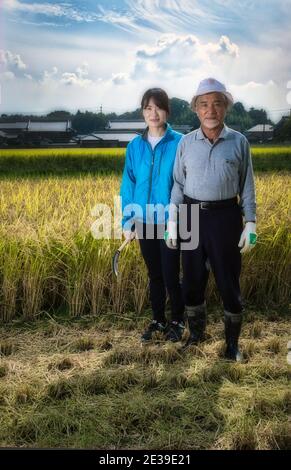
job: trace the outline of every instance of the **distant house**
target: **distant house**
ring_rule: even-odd
[[[26,131],[24,133],[24,138],[26,142],[34,142],[55,143],[59,143],[68,142],[74,134],[70,120],[66,121],[48,121],[44,122],[40,121],[29,121]]]
[[[134,139],[137,135],[141,135],[146,128],[145,120],[117,120],[109,121],[104,131],[98,131],[84,135],[77,135],[73,129],[70,120],[58,121],[47,120],[47,121],[28,120],[20,122],[4,121],[0,122],[0,147],[51,147],[55,146],[60,147],[72,147],[76,146],[89,147],[126,147],[130,141]],[[184,134],[191,132],[191,126],[187,125],[172,125],[173,129]]]
[[[171,126],[173,129],[174,130],[183,134],[186,134],[190,132],[190,131],[194,128],[190,125],[185,124],[187,125],[172,124]]]
[[[23,131],[25,131],[27,127],[27,122],[0,122],[0,128],[1,136],[0,145],[5,147],[10,146],[19,146],[22,141],[20,137]]]
[[[104,131],[97,131],[86,136],[80,136],[80,145],[83,147],[126,147],[130,141],[134,139],[138,135],[142,134],[146,127],[144,120],[120,120],[116,119],[108,122]]]
[[[32,146],[53,145],[53,144],[69,142],[72,137],[75,133],[72,128],[71,121],[30,121],[18,122],[0,122],[0,131],[5,133],[7,145]]]
[[[11,134],[15,135],[22,131],[27,130],[28,122],[0,122],[0,130],[8,135],[12,135]]]
[[[247,130],[245,133],[246,136],[250,142],[264,142],[269,141],[273,139],[274,129],[275,128],[271,125],[267,124],[258,124],[253,127]]]
[[[82,147],[126,147],[129,142],[135,138],[139,134],[135,132],[119,132],[102,131],[96,132],[88,135],[78,136],[80,145]]]
[[[113,120],[109,121],[106,127],[106,130],[111,132],[115,131],[124,132],[135,132],[141,135],[146,128],[146,124],[144,120],[140,119],[141,120]],[[192,130],[192,126],[188,125],[172,124],[171,127],[176,131],[181,133],[186,134]]]
[[[133,132],[139,133],[140,134],[146,129],[146,125],[144,121],[145,120],[139,119],[141,120],[121,120],[115,119],[117,120],[112,120],[108,122],[105,129],[109,131]]]

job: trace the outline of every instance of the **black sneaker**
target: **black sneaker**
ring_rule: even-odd
[[[183,320],[179,321],[171,321],[169,326],[168,331],[166,335],[166,340],[174,342],[177,342],[181,340],[184,332],[185,330],[185,324]]]
[[[142,335],[141,337],[141,341],[146,342],[144,341],[149,341],[152,339],[152,335],[156,332],[165,333],[166,329],[166,323],[162,322],[158,322],[157,320],[152,320],[152,321],[149,326]]]

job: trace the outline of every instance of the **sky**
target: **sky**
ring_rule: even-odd
[[[171,97],[176,97],[190,101],[200,81],[207,77],[213,77],[223,82],[234,97],[234,101],[241,101],[248,110],[252,106],[266,109],[271,119],[278,121],[282,115],[290,114],[291,102],[291,0],[99,0],[82,0],[59,2],[52,0],[0,0],[0,78],[1,90],[0,113],[43,113],[63,109],[73,112],[80,110],[98,111],[119,113],[136,109],[139,105],[142,94],[147,88],[158,86],[165,89]]]

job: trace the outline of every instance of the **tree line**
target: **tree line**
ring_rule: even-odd
[[[29,119],[34,120],[71,120],[73,129],[80,134],[85,134],[97,131],[104,130],[109,120],[117,119],[129,119],[133,120],[142,118],[141,110],[139,108],[133,111],[120,114],[112,113],[105,114],[101,112],[97,112],[87,111],[83,112],[79,110],[74,114],[64,110],[57,110],[49,113],[43,116],[28,115],[18,114],[11,115],[1,114],[0,121],[21,121]],[[226,119],[226,124],[243,132],[257,124],[274,124],[268,117],[267,112],[263,109],[256,109],[252,107],[247,111],[241,102],[236,102],[228,113]],[[184,125],[188,125],[194,129],[199,127],[199,121],[197,115],[191,111],[189,103],[185,100],[177,98],[171,98],[171,113],[169,119],[169,124]],[[283,135],[291,132],[291,120],[289,120],[282,131]]]

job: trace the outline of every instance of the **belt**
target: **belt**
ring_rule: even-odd
[[[202,201],[195,199],[193,199],[185,195],[184,197],[184,201],[189,204],[199,204],[199,208],[203,210],[216,209],[224,208],[229,207],[233,207],[237,205],[237,197],[232,198],[223,200],[213,201]]]

